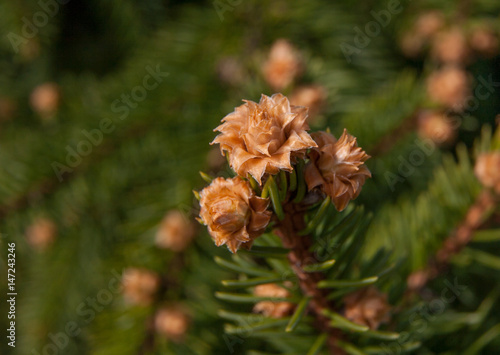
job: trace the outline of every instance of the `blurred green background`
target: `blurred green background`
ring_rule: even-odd
[[[320,85],[327,95],[312,129],[330,128],[338,136],[346,126],[373,159],[368,163],[374,178],[368,181],[358,201],[379,214],[371,233],[375,245],[397,246],[401,235],[388,219],[407,227],[410,220],[418,226],[406,233],[420,234],[424,223],[434,224],[442,240],[461,219],[480,189],[469,170],[469,187],[459,206],[439,205],[442,216],[394,216],[393,210],[411,210],[414,200],[426,192],[445,159],[453,159],[458,144],[470,148],[485,124],[493,125],[500,106],[498,89],[461,116],[456,140],[433,151],[415,171],[392,189],[385,172],[398,173],[399,157],[407,158],[418,136],[416,128],[396,130],[422,109],[443,109],[427,96],[424,82],[428,74],[439,67],[424,45],[419,54],[410,56],[400,43],[410,31],[417,15],[433,8],[442,12],[448,27],[461,17],[463,31],[485,23],[497,34],[500,4],[495,1],[481,0],[443,3],[439,1],[400,1],[398,8],[365,47],[355,45],[355,36],[381,11],[389,9],[387,0],[355,1],[266,1],[228,0],[206,1],[129,0],[119,1],[0,1],[0,222],[1,240],[0,299],[7,298],[7,243],[16,242],[16,348],[1,342],[1,354],[231,354],[222,335],[223,323],[216,314],[222,302],[213,298],[221,280],[231,275],[213,263],[213,255],[229,255],[224,248],[217,249],[202,227],[189,248],[179,253],[156,247],[155,236],[167,211],[178,208],[191,220],[198,214],[192,190],[205,186],[197,171],[228,175],[209,143],[220,120],[244,99],[258,101],[262,93],[269,95],[276,91],[267,84],[262,68],[275,41],[285,37],[300,53],[304,67],[302,76],[281,91],[288,96],[299,85]],[[148,306],[129,306],[111,285],[128,267],[145,268],[164,276],[158,301]],[[189,330],[184,341],[174,342],[153,333],[151,319],[159,305],[182,304],[190,318]],[[471,91],[484,79],[500,80],[498,53],[490,57],[474,56],[460,64],[471,75]],[[412,251],[407,272],[425,264],[428,246],[439,247],[433,236]],[[0,302],[0,327],[8,329],[8,303]],[[101,290],[111,290],[111,301],[91,306]],[[235,354],[260,341],[249,339],[235,346]],[[79,330],[74,336],[58,337],[70,323]],[[356,50],[346,57],[345,43]]]

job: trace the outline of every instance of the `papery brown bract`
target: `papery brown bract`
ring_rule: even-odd
[[[380,292],[374,287],[367,287],[350,294],[344,298],[345,310],[345,314],[346,318],[358,324],[365,325],[374,330],[378,328],[381,323],[389,320],[389,312],[391,308],[387,301],[387,295]]]
[[[316,143],[307,132],[309,128],[307,121],[307,108],[303,107],[290,105],[289,101],[283,94],[274,94],[271,98],[263,94],[259,103],[244,100],[245,104],[238,107],[223,119],[223,123],[214,130],[221,132],[211,144],[220,144],[221,152],[227,151],[230,165],[237,174],[245,178],[251,174],[260,185],[264,174],[276,174],[281,170],[292,171],[292,164],[298,158],[304,158],[307,148],[316,147]]]
[[[256,196],[249,183],[241,178],[237,177],[230,179],[225,179],[220,177],[213,180],[211,184],[200,192],[200,216],[203,223],[207,225],[208,230],[216,245],[219,246],[226,244],[230,251],[234,253],[241,247],[250,248],[254,240],[263,233],[269,222],[271,217],[271,212],[267,210],[269,204],[269,200]]]
[[[306,167],[305,178],[309,190],[319,187],[326,195],[330,196],[337,210],[342,211],[346,207],[350,200],[354,199],[358,196],[367,177],[371,177],[371,173],[364,163],[369,157],[361,148],[357,146],[356,138],[349,134],[345,129],[338,141],[334,136],[329,133],[323,132],[318,132],[311,134],[318,144],[318,148],[313,148],[309,154],[310,161]]]
[[[253,311],[259,313],[261,313],[268,317],[277,318],[282,318],[290,314],[294,307],[293,303],[285,301],[261,301],[255,304]],[[266,297],[287,298],[291,296],[288,290],[273,283],[268,284],[257,285],[254,289],[254,295],[260,297]]]

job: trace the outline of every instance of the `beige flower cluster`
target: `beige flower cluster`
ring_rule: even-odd
[[[330,197],[338,210],[343,210],[351,200],[358,196],[367,177],[372,176],[364,163],[370,157],[357,144],[356,139],[345,131],[339,140],[329,133],[323,132],[309,134],[307,121],[308,107],[291,105],[287,97],[281,94],[274,94],[271,98],[263,94],[259,103],[248,101],[223,118],[221,125],[214,130],[221,132],[211,144],[219,144],[222,155],[227,153],[230,166],[239,176],[229,179],[217,178],[207,187],[200,192],[200,220],[208,229],[217,246],[226,245],[233,254],[241,247],[249,249],[254,240],[264,232],[272,217],[272,213],[268,210],[269,200],[258,196],[248,180],[253,178],[261,187],[270,176],[283,171],[292,172],[296,163],[301,159],[309,159],[304,178],[310,191],[316,189]]]

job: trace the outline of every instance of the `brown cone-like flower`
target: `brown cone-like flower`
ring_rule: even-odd
[[[312,121],[324,107],[326,102],[326,98],[327,94],[325,89],[321,86],[317,85],[311,85],[299,87],[293,91],[290,97],[290,105],[303,106],[308,107],[308,120],[311,124]]]
[[[342,211],[347,205],[349,201],[354,199],[358,196],[367,177],[371,177],[371,173],[363,163],[370,157],[361,148],[357,146],[356,138],[347,133],[346,129],[338,141],[333,135],[325,132],[317,132],[312,134],[319,147],[312,149],[309,155],[310,161],[306,168],[305,175],[305,179],[309,190],[319,186],[326,195],[330,196],[338,211]]]
[[[345,317],[356,323],[367,326],[372,330],[377,329],[382,322],[387,322],[389,319],[390,306],[387,301],[387,295],[380,292],[374,287],[367,287],[350,294],[344,298],[345,308]]]
[[[465,102],[470,92],[469,87],[469,79],[467,73],[462,69],[451,66],[448,66],[431,74],[427,81],[427,91],[431,99],[456,111],[463,111]]]
[[[271,218],[271,212],[266,210],[269,204],[269,200],[256,196],[249,183],[238,177],[230,179],[225,179],[220,177],[213,180],[211,184],[200,192],[200,216],[203,223],[207,225],[209,233],[214,240],[216,245],[219,246],[226,244],[229,250],[234,253],[241,247],[249,249],[255,239],[263,233]]]
[[[294,307],[293,303],[288,302],[284,301],[261,301],[254,305],[253,311],[257,313],[261,313],[268,317],[277,318],[282,318],[290,314]],[[254,295],[260,297],[268,297],[285,298],[290,297],[290,293],[285,288],[281,287],[273,283],[268,284],[257,285],[254,289]]]
[[[178,342],[182,341],[189,327],[190,320],[186,313],[178,306],[169,306],[171,307],[161,309],[156,313],[154,322],[155,326],[155,330],[160,334],[173,341]]]
[[[194,226],[183,213],[177,210],[173,210],[168,212],[162,221],[157,231],[155,240],[157,245],[161,248],[170,249],[176,252],[179,252],[185,249],[190,243],[194,236],[195,232]]]
[[[132,304],[139,305],[148,305],[153,301],[154,295],[159,286],[159,277],[154,273],[146,269],[128,268],[123,273],[123,294],[126,301]]]
[[[432,53],[435,58],[444,63],[457,64],[461,64],[467,62],[468,52],[468,46],[466,37],[460,28],[452,28],[443,32],[436,36],[432,46]]]
[[[270,51],[268,60],[263,67],[263,71],[265,79],[274,90],[280,91],[290,85],[296,77],[300,75],[302,71],[302,62],[298,52],[289,41],[282,39],[278,39],[273,45]]]
[[[57,233],[57,227],[55,223],[50,219],[41,217],[37,219],[27,228],[26,232],[26,236],[28,244],[32,246],[35,250],[43,251],[50,247],[53,243],[56,237]]]
[[[478,53],[485,57],[490,58],[495,56],[499,54],[499,40],[497,35],[491,30],[487,28],[478,28],[473,31],[470,39],[470,43],[472,48]]]
[[[495,152],[485,153],[481,154],[477,159],[474,170],[476,175],[479,180],[485,187],[492,188],[498,194],[500,194],[500,151],[493,151]]]
[[[60,93],[58,84],[48,82],[40,85],[35,88],[31,94],[30,99],[30,103],[34,111],[38,113],[43,119],[50,119],[57,111],[59,106],[60,100]]]
[[[276,174],[281,169],[292,172],[292,163],[299,157],[305,157],[306,149],[317,146],[307,131],[309,127],[306,121],[307,117],[307,107],[291,106],[288,99],[283,94],[274,94],[271,98],[263,94],[259,103],[244,100],[245,104],[238,107],[223,119],[223,123],[214,130],[221,132],[214,140],[212,144],[216,143],[220,144],[221,152],[228,151],[230,165],[240,176],[247,177],[250,173],[261,185],[263,174]]]
[[[419,35],[427,39],[431,37],[439,31],[444,25],[444,17],[442,13],[438,11],[433,10],[422,14],[418,17],[415,23],[414,28],[415,32]]]
[[[456,122],[453,122],[451,118],[440,112],[432,111],[420,113],[418,120],[418,133],[423,138],[431,139],[435,143],[441,145],[446,145],[452,143],[456,139],[457,133],[457,127]]]

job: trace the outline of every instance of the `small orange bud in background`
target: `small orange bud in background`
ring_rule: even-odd
[[[259,302],[254,306],[253,310],[257,313],[261,313],[267,317],[278,318],[282,318],[290,314],[294,308],[294,304],[289,302],[283,301],[272,301],[263,301]],[[288,290],[273,283],[268,284],[257,285],[254,289],[254,295],[260,297],[266,297],[287,298],[291,296]]]
[[[181,342],[184,338],[187,331],[189,327],[190,320],[186,313],[182,309],[182,307],[176,306],[169,306],[171,307],[161,309],[156,313],[154,323],[157,333],[162,335],[168,339],[177,342]]]
[[[439,145],[447,145],[453,143],[457,136],[457,127],[455,122],[443,113],[434,111],[427,111],[421,113],[418,118],[418,133],[423,138],[431,139],[435,143]]]
[[[57,227],[55,223],[51,220],[47,218],[38,218],[27,228],[26,232],[26,236],[28,244],[37,250],[42,251],[46,250],[52,245],[55,240],[57,233]]]
[[[495,56],[499,54],[499,40],[497,35],[491,30],[487,28],[476,28],[472,33],[470,39],[470,44],[473,49],[478,53],[486,58],[490,58]]]
[[[345,317],[356,323],[367,326],[373,330],[377,329],[381,323],[389,321],[389,313],[391,308],[387,301],[387,295],[380,292],[374,287],[366,287],[344,297],[345,311]]]
[[[159,286],[160,281],[158,275],[151,271],[146,269],[134,268],[128,268],[123,273],[123,294],[126,301],[131,304],[146,306],[152,303],[155,294]]]
[[[272,46],[269,55],[269,57],[263,68],[264,77],[268,84],[276,91],[281,91],[287,87],[302,73],[303,67],[302,61],[299,53],[288,40],[282,39],[278,39]]]
[[[447,66],[429,75],[427,82],[427,91],[430,98],[434,101],[458,112],[462,111],[464,109],[465,101],[470,93],[470,83],[468,75],[463,69],[452,66]]]
[[[455,27],[446,30],[438,34],[435,38],[432,45],[432,53],[434,57],[442,63],[455,64],[462,64],[467,61],[469,52],[466,36],[460,28]]]
[[[321,111],[324,107],[326,103],[327,94],[326,89],[321,86],[317,85],[311,85],[307,86],[302,86],[295,89],[292,93],[290,97],[290,104],[296,106],[303,106],[308,108],[308,121],[309,123],[313,122],[316,117]]]
[[[51,119],[53,115],[57,112],[60,102],[60,92],[58,84],[48,82],[40,85],[35,88],[31,94],[30,98],[30,102],[31,106],[36,113],[43,119]]]
[[[185,249],[191,242],[195,233],[195,227],[181,211],[173,210],[168,212],[162,221],[157,231],[155,240],[158,247],[172,250],[176,252],[179,252]]]

